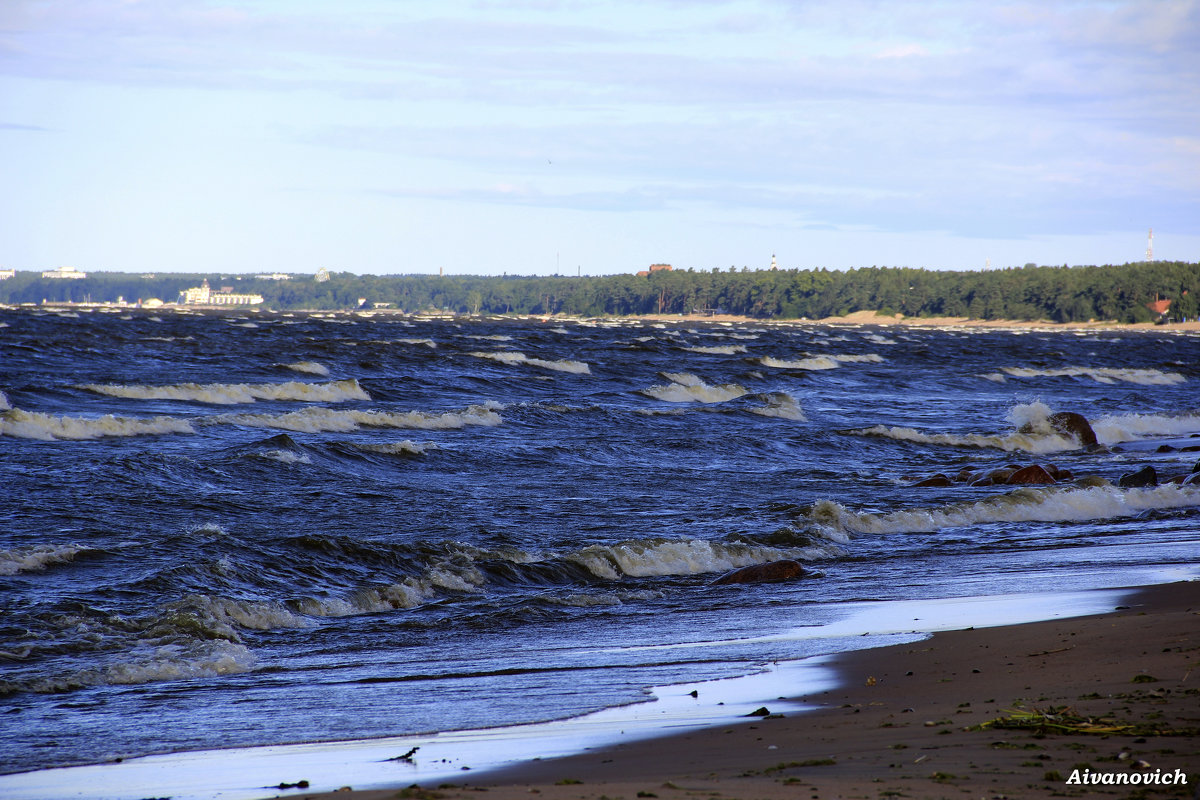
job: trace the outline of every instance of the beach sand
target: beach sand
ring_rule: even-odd
[[[1153,323],[1121,323],[1110,321],[1099,321],[1056,323],[1048,320],[988,320],[963,317],[908,317],[901,315],[885,315],[873,310],[865,310],[843,316],[829,317],[815,320],[765,319],[731,315],[644,315],[627,318],[632,320],[685,323],[743,323],[799,325],[811,324],[860,326],[865,325],[943,328],[1028,329],[1059,330],[1150,331],[1167,332],[1200,331],[1200,321],[1177,322],[1161,325]]]
[[[290,791],[280,797],[368,800],[391,798],[519,798],[608,800],[718,798],[828,800],[832,798],[887,798],[1198,797],[1200,793],[1200,581],[1148,587],[1131,593],[1109,614],[1011,626],[943,632],[920,642],[846,653],[831,661],[841,679],[841,687],[802,698],[817,710],[743,719],[735,723],[544,761],[532,760],[502,771],[466,776],[452,784],[319,794]],[[1067,783],[1073,776],[1132,776],[1165,782],[1116,785]],[[995,721],[1021,714],[1046,724],[1036,727],[1001,727]]]

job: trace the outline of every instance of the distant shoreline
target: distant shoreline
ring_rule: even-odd
[[[353,314],[414,317],[437,319],[505,318],[549,321],[574,321],[601,319],[630,322],[748,324],[882,326],[944,328],[1041,329],[1054,331],[1071,330],[1156,331],[1200,331],[1200,320],[1159,324],[1151,322],[1125,323],[1108,320],[1090,320],[1086,322],[1055,322],[1047,320],[978,319],[967,317],[911,317],[883,314],[878,311],[866,310],[844,315],[817,319],[797,318],[761,318],[723,314],[666,314],[616,315],[609,317],[585,317],[556,314],[475,315],[454,313],[414,312],[383,308],[373,309],[299,309],[275,310],[243,306],[165,304],[152,307],[106,303],[64,302],[33,305],[0,304],[0,309],[33,311],[40,310],[179,312],[210,312],[320,314]]]

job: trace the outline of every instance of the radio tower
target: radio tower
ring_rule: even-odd
[[[1151,227],[1148,234],[1148,244],[1146,252],[1146,261],[1151,263],[1154,259],[1153,250],[1153,231]]]

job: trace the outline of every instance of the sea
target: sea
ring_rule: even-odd
[[[645,705],[656,687],[725,680],[893,639],[905,626],[861,631],[838,624],[862,612],[970,598],[1036,606],[1044,616],[1068,593],[1200,578],[1200,482],[1185,482],[1200,469],[1200,334],[1169,329],[932,328],[778,322],[418,317],[382,312],[310,313],[0,309],[0,774],[122,762],[154,754],[482,731]],[[730,570],[780,560],[800,561],[804,575],[776,583],[716,584]],[[995,470],[1038,464],[1060,478],[1052,485],[981,484]],[[1050,425],[1058,411],[1085,416],[1098,440],[1090,446]],[[1144,467],[1153,467],[1156,485],[1120,485]],[[941,473],[943,486],[917,486]]]

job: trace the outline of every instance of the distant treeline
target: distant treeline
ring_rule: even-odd
[[[1160,318],[1147,305],[1159,299],[1171,299],[1170,319],[1195,319],[1200,312],[1200,263],[1158,261],[1102,266],[1059,267],[1033,266],[985,271],[934,271],[925,269],[877,267],[846,270],[659,270],[648,275],[509,277],[403,275],[374,277],[332,272],[323,282],[305,274],[286,280],[199,273],[146,276],[118,273],[91,273],[83,280],[46,279],[36,272],[21,272],[0,283],[0,303],[137,301],[152,298],[174,303],[183,290],[207,280],[215,293],[226,288],[238,294],[261,294],[266,308],[280,310],[338,310],[380,304],[408,312],[443,311],[463,313],[601,316],[655,314],[720,313],[762,318],[820,318],[870,310],[913,317],[951,316],[987,319],[1144,322]]]

